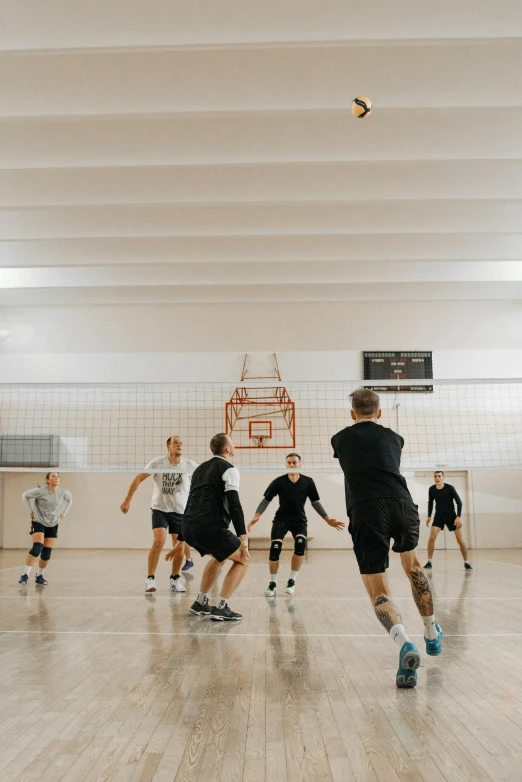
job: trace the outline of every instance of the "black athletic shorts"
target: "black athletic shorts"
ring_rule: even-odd
[[[389,558],[390,540],[394,540],[393,551],[400,553],[410,551],[416,548],[418,544],[420,522],[418,512],[418,507],[410,500],[395,498],[387,498],[358,503],[351,509],[350,516],[349,531],[353,540],[354,551],[361,574],[375,574],[382,573],[389,567]]]
[[[301,535],[307,538],[307,522],[299,521],[286,521],[279,519],[274,519],[272,525],[271,536],[271,540],[283,540],[288,532],[290,532],[295,540],[297,535]]]
[[[222,562],[232,555],[238,549],[241,544],[241,540],[228,529],[219,524],[197,526],[184,524],[183,527],[183,539],[202,556],[209,555],[213,556],[217,561]]]
[[[439,517],[435,516],[432,526],[443,530],[446,525],[449,531],[455,532],[457,528],[456,527],[455,522],[456,516],[450,517]]]
[[[168,529],[169,534],[176,534],[179,540],[183,541],[182,528],[183,515],[175,512],[166,512],[156,509],[152,509],[152,529],[161,528]]]
[[[45,538],[58,538],[58,524],[52,527],[48,527],[36,521],[31,521],[30,534],[39,533],[43,533]]]

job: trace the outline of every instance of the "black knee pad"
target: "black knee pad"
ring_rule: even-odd
[[[48,561],[51,557],[52,552],[52,548],[44,546],[41,553],[41,559],[44,561]]]
[[[306,537],[299,535],[295,538],[294,545],[294,554],[297,556],[304,556],[306,549]]]
[[[30,555],[39,558],[44,547],[42,543],[37,543],[35,542],[29,552]]]
[[[269,560],[274,562],[279,560],[282,547],[282,541],[272,541],[269,556]]]

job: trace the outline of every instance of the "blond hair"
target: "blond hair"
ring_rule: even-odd
[[[380,402],[378,394],[368,388],[361,387],[355,390],[350,396],[352,404],[352,408],[357,415],[363,417],[369,417],[377,414],[380,408]]]

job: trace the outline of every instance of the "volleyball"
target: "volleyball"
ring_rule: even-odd
[[[371,111],[372,107],[371,101],[368,97],[362,96],[358,96],[352,101],[351,108],[352,114],[357,118],[363,118],[369,115]]]

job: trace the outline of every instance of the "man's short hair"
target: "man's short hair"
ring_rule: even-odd
[[[436,474],[440,474],[444,476],[444,472],[441,470],[434,470],[434,475]]]
[[[350,394],[353,409],[355,413],[361,416],[367,416],[376,415],[380,408],[380,402],[378,394],[368,388],[360,387]]]
[[[294,452],[287,454],[286,459],[287,459],[291,457],[296,457],[300,462],[302,461],[301,457],[298,453]]]
[[[229,438],[227,434],[223,433],[218,433],[212,438],[210,443],[210,447],[212,454],[220,456],[222,454],[229,443]]]
[[[178,435],[174,435],[169,437],[166,443],[167,447],[169,446],[172,440],[172,439],[176,438],[180,439],[180,436]]]

